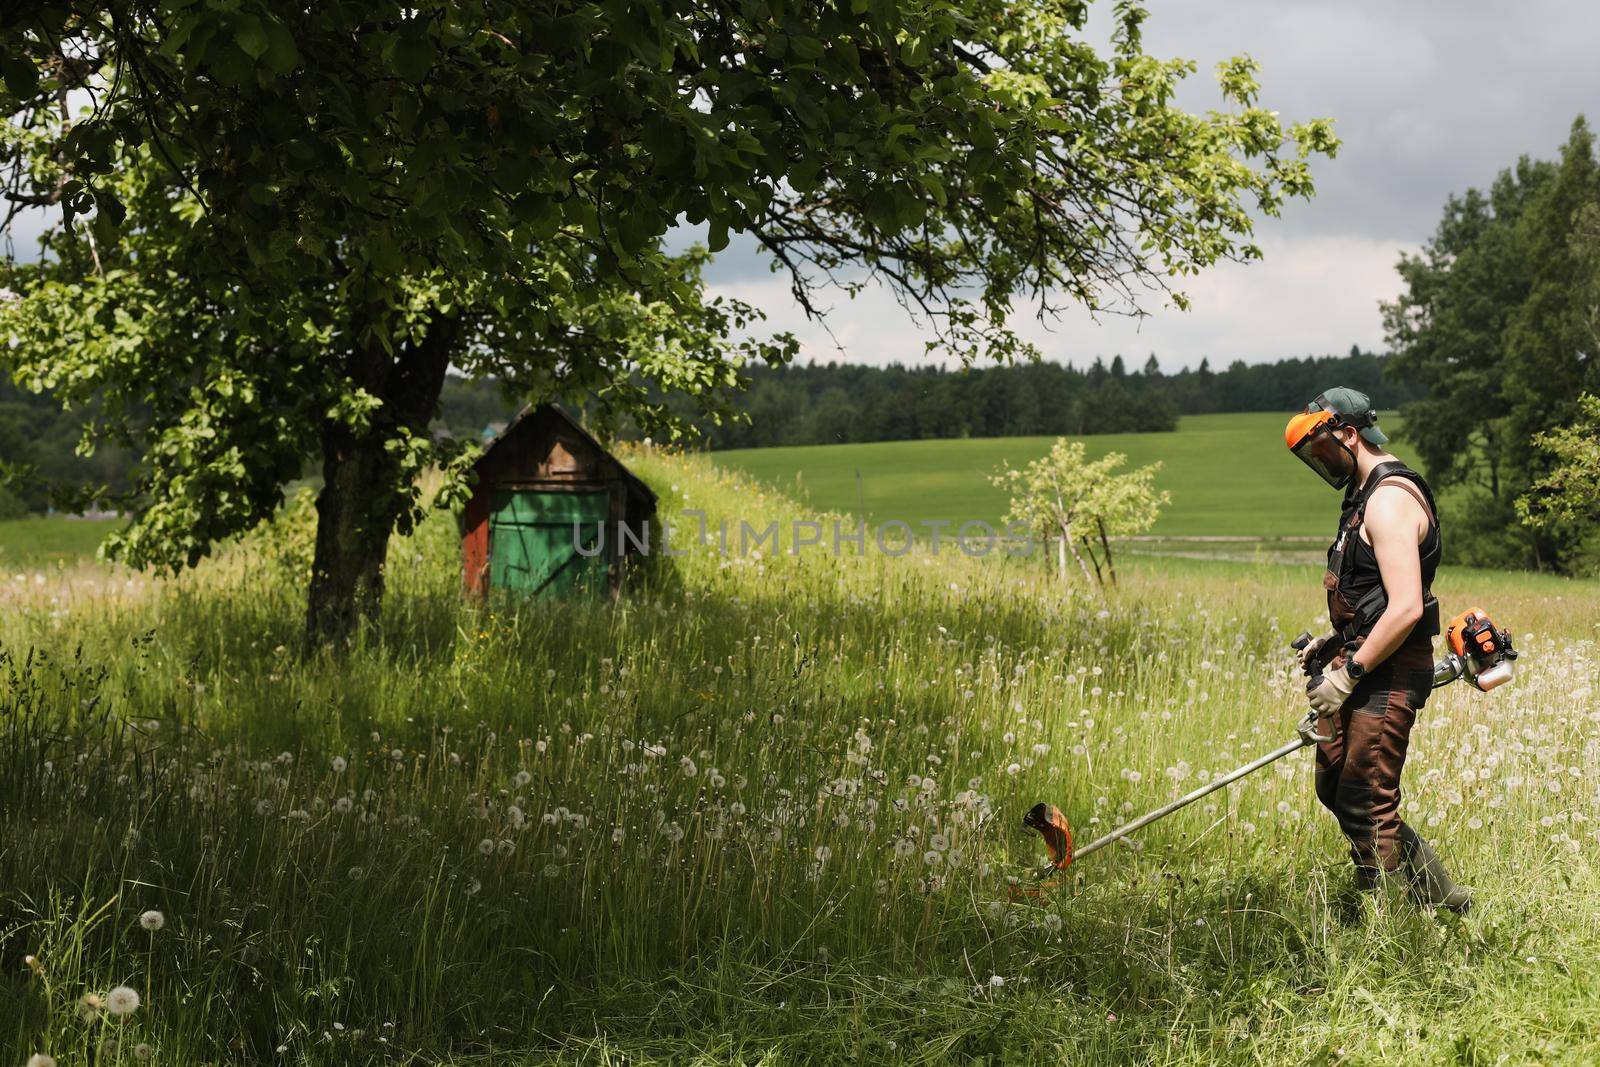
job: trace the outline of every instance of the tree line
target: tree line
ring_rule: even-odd
[[[872,366],[832,362],[757,369],[733,403],[740,417],[719,423],[692,419],[704,444],[712,449],[967,437],[1064,436],[1175,430],[1180,414],[1241,411],[1294,411],[1333,382],[1366,390],[1379,407],[1397,407],[1421,397],[1419,388],[1384,375],[1388,357],[1353,347],[1347,355],[1292,359],[1253,365],[1238,361],[1218,372],[1203,358],[1197,367],[1165,374],[1154,354],[1138,370],[1130,370],[1122,356],[1095,360],[1086,369],[1045,361],[951,370],[936,367]]]

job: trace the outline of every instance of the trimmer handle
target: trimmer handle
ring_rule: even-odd
[[[1314,636],[1309,631],[1302,631],[1299,635],[1290,642],[1290,647],[1297,651],[1303,651],[1310,643]]]

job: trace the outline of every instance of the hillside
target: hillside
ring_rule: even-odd
[[[1284,449],[1282,435],[1287,416],[1273,412],[1184,416],[1176,433],[1114,434],[1084,437],[1091,456],[1117,450],[1127,455],[1131,466],[1162,462],[1157,484],[1173,496],[1152,533],[1167,536],[1305,537],[1327,535],[1337,519],[1337,496]],[[855,513],[863,507],[870,522],[898,519],[916,526],[926,520],[998,522],[1008,506],[1004,492],[990,485],[985,477],[1006,462],[1019,466],[1047,452],[1054,438],[1036,437],[897,442],[741,450],[714,453],[715,463],[797,495],[819,509]],[[1381,423],[1393,435],[1400,419],[1386,412]],[[1404,443],[1397,443],[1397,455],[1408,455]]]

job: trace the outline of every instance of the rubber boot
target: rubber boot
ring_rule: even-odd
[[[1471,893],[1455,882],[1431,846],[1406,824],[1400,828],[1402,863],[1413,898],[1423,905],[1442,907],[1456,913],[1466,913],[1471,906]]]

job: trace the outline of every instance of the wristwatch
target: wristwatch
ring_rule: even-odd
[[[1364,677],[1367,672],[1366,668],[1357,660],[1352,656],[1346,665],[1346,670],[1349,677],[1354,681],[1358,681]]]

